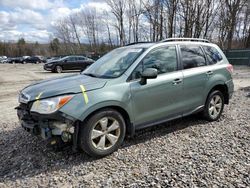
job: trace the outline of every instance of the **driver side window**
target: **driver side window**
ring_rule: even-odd
[[[159,75],[160,74],[169,73],[177,70],[177,62],[176,47],[174,46],[166,46],[155,49],[154,49],[148,53],[133,72],[131,76],[131,78],[132,80],[141,78],[141,74],[144,69],[149,68],[153,68],[157,69]]]
[[[74,57],[69,57],[68,56],[67,61],[75,61],[77,59]]]

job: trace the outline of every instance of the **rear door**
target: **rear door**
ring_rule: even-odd
[[[195,110],[204,105],[204,98],[207,81],[208,81],[209,69],[206,65],[206,59],[202,49],[199,45],[195,45],[191,44],[192,45],[180,45],[179,47],[181,59],[183,70],[183,74],[184,78],[183,85],[184,89],[183,90],[183,113],[184,115],[190,113]]]
[[[87,59],[88,58],[82,57],[78,57],[78,61],[77,65],[79,70],[83,70],[88,66]]]

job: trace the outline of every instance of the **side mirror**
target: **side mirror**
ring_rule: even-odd
[[[143,70],[141,77],[140,84],[143,85],[147,84],[147,79],[153,79],[157,78],[158,73],[157,69],[153,68],[145,68],[147,69]]]

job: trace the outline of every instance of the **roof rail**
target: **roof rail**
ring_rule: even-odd
[[[181,41],[190,41],[201,42],[210,43],[210,41],[206,39],[194,38],[168,38],[160,41],[161,42],[166,42]]]

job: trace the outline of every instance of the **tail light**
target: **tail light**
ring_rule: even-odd
[[[230,64],[228,64],[227,69],[232,75],[233,72],[233,66]]]

